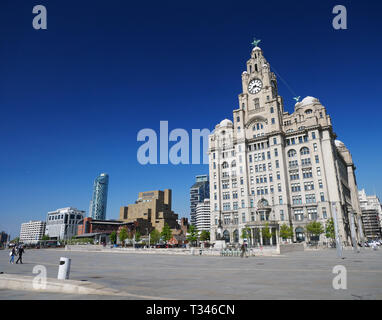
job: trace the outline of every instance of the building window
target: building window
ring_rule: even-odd
[[[326,208],[322,208],[323,218],[326,219],[327,219],[327,213]]]
[[[230,211],[231,210],[231,206],[230,203],[223,203],[223,211]]]
[[[309,149],[306,147],[305,147],[301,149],[300,152],[301,155],[309,155],[310,153]]]
[[[279,204],[282,205],[283,203],[283,201],[282,196],[279,196]]]
[[[318,150],[317,145],[316,143],[313,144],[314,150],[315,151],[317,151]]]
[[[317,176],[321,176],[321,170],[319,166],[317,169]]]
[[[297,152],[293,149],[292,149],[288,151],[288,157],[291,158],[295,157],[297,154]]]
[[[291,181],[298,180],[300,179],[299,174],[299,172],[297,171],[292,171],[290,174],[290,179]]]
[[[280,210],[280,220],[283,221],[285,220],[284,213],[284,211],[282,210]]]
[[[245,213],[242,213],[242,223],[245,223],[246,221]]]
[[[270,113],[273,114],[274,112],[274,108],[272,106],[270,109]]]
[[[279,162],[280,161],[276,160],[276,168],[279,168]]]
[[[303,209],[296,209],[295,211],[294,209],[294,214],[296,222],[297,221],[303,221],[304,219],[303,213]]]
[[[278,148],[274,149],[275,157],[278,157],[278,149],[276,149]]]
[[[316,154],[315,159],[316,164],[319,164],[319,156],[317,155]]]
[[[318,180],[319,188],[322,189],[323,189],[323,185],[322,180]]]
[[[314,221],[318,219],[317,210],[317,208],[309,208],[308,211],[308,216],[310,221]]]
[[[275,124],[275,118],[272,118],[271,121],[272,124]]]
[[[260,105],[259,98],[255,98],[254,101],[255,109],[260,109]]]
[[[273,144],[276,145],[277,143],[277,138],[273,138]]]
[[[311,178],[312,178],[312,169],[304,169],[302,170],[303,176],[304,179]]]
[[[323,192],[320,193],[321,201],[324,202],[325,200],[325,196]]]
[[[301,187],[299,183],[293,183],[295,184],[291,184],[292,193],[293,192],[299,192],[301,191]]]
[[[312,203],[316,203],[316,199],[315,194],[309,194],[305,196],[306,198],[306,203],[308,204]]]
[[[316,139],[316,135],[315,132],[312,132],[312,139],[315,140]]]
[[[314,190],[314,183],[313,181],[311,182],[305,182],[304,185],[304,189],[305,191],[309,191]]]
[[[302,204],[302,196],[300,195],[296,195],[298,196],[293,196],[292,199],[292,201],[294,205]]]

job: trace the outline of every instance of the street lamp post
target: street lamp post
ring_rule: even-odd
[[[349,212],[350,215],[349,220],[350,218],[351,235],[353,247],[353,250],[358,253],[360,252],[357,243],[356,238],[355,223],[354,216],[354,212],[352,211]]]
[[[342,245],[340,240],[338,224],[337,215],[336,203],[334,202],[332,205],[333,211],[333,215],[335,234],[336,242],[336,246],[337,254],[338,258],[342,258]]]

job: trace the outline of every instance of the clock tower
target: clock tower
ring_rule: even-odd
[[[280,131],[282,127],[281,120],[283,112],[284,112],[282,98],[278,95],[277,82],[275,74],[271,72],[269,64],[263,55],[263,51],[257,46],[251,51],[251,57],[247,62],[247,70],[242,73],[242,92],[239,96],[239,102],[240,108],[234,111],[235,127],[243,129],[244,138],[249,139],[273,132]]]

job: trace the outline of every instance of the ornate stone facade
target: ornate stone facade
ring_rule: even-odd
[[[248,241],[257,244],[274,244],[279,241],[279,230],[282,223],[293,227],[294,235],[293,240],[299,242],[310,240],[305,230],[305,226],[312,221],[319,221],[325,226],[336,208],[340,236],[343,243],[351,244],[351,224],[354,220],[356,238],[363,237],[362,230],[358,228],[360,212],[354,165],[350,153],[342,142],[338,141],[332,127],[331,119],[318,99],[309,96],[297,103],[292,114],[284,111],[283,99],[278,93],[277,79],[259,46],[251,51],[251,57],[247,62],[247,70],[242,73],[242,85],[243,91],[239,96],[239,109],[233,111],[233,122],[226,119],[216,126],[209,139],[210,206],[211,210],[211,241],[216,240],[216,233],[220,219],[223,227],[223,236],[227,242],[235,243],[242,242],[242,229],[250,229]],[[264,238],[262,232],[265,226],[269,227],[269,231],[273,236]],[[327,241],[324,234],[319,237],[321,242]]]

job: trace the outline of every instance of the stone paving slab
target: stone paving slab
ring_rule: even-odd
[[[7,251],[0,251],[0,271],[8,274],[33,276],[32,270],[35,265],[44,265],[47,269],[48,277],[57,277],[59,259],[64,256],[72,259],[70,279],[81,281],[90,281],[106,287],[127,292],[135,295],[160,297],[166,299],[185,299],[196,300],[218,299],[222,300],[251,299],[349,299],[355,300],[366,299],[382,299],[382,250],[374,251],[367,249],[358,254],[351,251],[344,251],[345,259],[337,259],[335,250],[295,252],[280,256],[243,258],[235,257],[145,254],[120,254],[100,252],[76,252],[57,249],[27,250],[23,258],[26,263],[22,265],[10,265]],[[332,284],[333,279],[336,275],[332,273],[333,267],[340,264],[346,267],[348,275],[348,290],[334,290]],[[11,294],[12,299],[28,297],[29,293]],[[6,290],[0,290],[0,299],[8,299]]]

